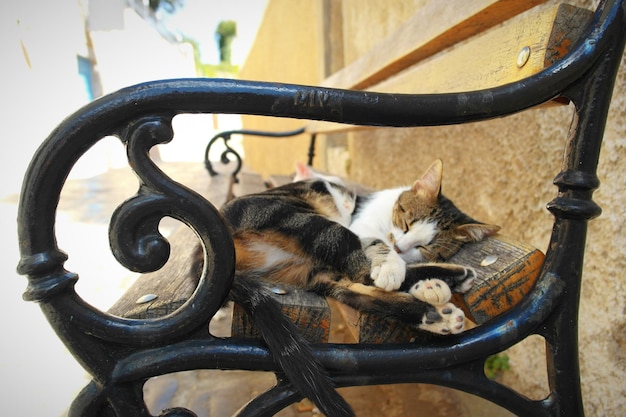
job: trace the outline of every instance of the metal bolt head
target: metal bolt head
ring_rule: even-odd
[[[149,302],[157,298],[158,296],[154,294],[147,294],[142,296],[136,300],[136,304],[141,304]]]
[[[518,68],[522,68],[528,61],[531,53],[531,48],[528,46],[523,47],[518,54],[517,60],[517,64]]]
[[[488,266],[494,264],[498,259],[499,258],[495,255],[488,255],[480,262],[480,266]]]
[[[275,286],[277,287],[272,287],[271,290],[274,294],[280,295],[284,295],[288,293],[289,292],[285,289],[281,287]]]

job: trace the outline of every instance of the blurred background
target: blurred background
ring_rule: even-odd
[[[4,59],[1,102],[5,137],[10,146],[10,164],[2,164],[2,182],[0,195],[18,191],[24,169],[35,148],[61,120],[89,101],[127,86],[156,79],[203,76],[234,77],[244,60],[263,16],[266,1],[140,0],[58,0],[53,2],[27,0],[23,1],[3,1],[0,7],[2,39],[0,45]],[[82,161],[82,172],[73,175],[90,176],[123,162],[103,157]],[[171,148],[161,152],[164,159],[201,160],[202,156],[194,149]],[[217,121],[210,117],[208,121],[196,121],[207,131],[222,123],[224,128],[240,123],[237,117]]]
[[[0,171],[0,218],[2,226],[2,287],[0,320],[4,334],[0,357],[0,397],[5,410],[12,415],[61,416],[77,393],[88,381],[84,371],[69,355],[47,323],[36,304],[23,302],[20,295],[26,288],[26,279],[14,272],[19,258],[15,224],[18,195],[25,170],[35,150],[57,124],[90,101],[124,87],[154,79],[206,76],[235,78],[246,56],[264,13],[266,0],[149,0],[32,0],[2,1],[0,5],[0,49],[3,57],[0,101],[3,132]],[[104,274],[103,281],[97,276],[82,281],[118,291],[123,285],[111,276],[128,277],[129,273],[122,268],[111,270],[105,223],[78,222],[60,208],[58,223],[58,238],[75,263],[71,269],[83,271],[80,259],[96,274]],[[217,131],[241,127],[240,117],[227,115],[187,117],[183,114],[175,120],[176,135],[189,137],[158,149],[163,161],[202,161],[207,140]],[[119,140],[111,138],[99,142],[73,169],[70,181],[91,178],[112,168],[126,167],[126,158]],[[119,293],[114,291],[93,302],[105,309]],[[102,239],[86,245],[84,237],[102,235]]]
[[[36,305],[20,300],[28,282],[14,271],[19,259],[16,231],[16,207],[23,174],[36,148],[59,122],[91,100],[129,85],[156,79],[186,77],[226,77],[316,85],[336,71],[352,63],[407,21],[420,7],[435,0],[322,0],[297,2],[292,0],[13,0],[0,0],[0,46],[3,58],[0,96],[3,140],[0,169],[0,209],[3,281],[0,296],[3,342],[0,354],[0,401],[12,415],[61,416],[88,378],[54,334]],[[445,160],[444,193],[465,210],[483,221],[501,225],[503,234],[546,251],[553,218],[544,206],[558,192],[551,182],[560,168],[573,109],[571,105],[542,108],[478,124],[424,128],[368,130],[317,136],[315,166],[377,189],[409,183],[437,157]],[[618,74],[606,128],[598,175],[602,185],[593,198],[603,209],[602,216],[590,223],[580,310],[580,352],[583,392],[587,415],[617,417],[626,411],[626,305],[623,294],[623,271],[626,267],[626,237],[623,233],[626,176],[626,55]],[[101,214],[110,199],[86,193],[79,187],[96,185],[124,197],[137,186],[134,177],[98,185],[99,174],[117,172],[127,165],[123,147],[116,138],[106,138],[85,154],[73,169],[67,187],[76,199],[62,199],[57,221],[59,247],[71,254],[67,269],[81,273],[78,290],[98,297],[87,300],[105,310],[126,286],[132,275],[112,260],[107,237],[108,221]],[[178,115],[173,122],[176,139],[153,154],[163,161],[201,163],[205,145],[215,132],[239,127],[287,131],[301,126],[301,121],[250,116],[208,115]],[[230,145],[244,147],[246,168],[264,175],[292,173],[295,160],[303,161],[308,151],[308,135],[272,142],[271,151],[263,138],[233,138]],[[502,381],[534,399],[545,398],[548,384],[545,368],[545,345],[539,336],[507,349],[511,369],[502,374]],[[593,10],[600,0],[570,0],[573,5]],[[93,211],[77,217],[86,200]],[[547,0],[541,7],[553,7],[559,0]],[[216,156],[223,149],[213,146]]]

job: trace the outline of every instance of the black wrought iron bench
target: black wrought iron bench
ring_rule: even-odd
[[[481,396],[521,416],[583,416],[578,363],[577,336],[578,305],[587,221],[599,215],[601,210],[590,198],[599,184],[596,171],[606,116],[625,41],[626,21],[623,1],[603,1],[580,42],[561,60],[529,78],[486,90],[449,94],[409,95],[353,91],[330,88],[230,80],[196,79],[156,81],[127,88],[91,103],[61,123],[38,149],[26,174],[20,198],[18,225],[21,260],[17,270],[30,280],[23,298],[38,302],[53,328],[82,366],[93,376],[93,380],[81,393],[70,408],[70,416],[148,416],[141,388],[153,376],[189,369],[235,369],[280,371],[266,347],[259,341],[213,337],[206,327],[227,295],[234,271],[233,242],[214,206],[198,194],[166,177],[148,155],[152,146],[172,140],[171,118],[180,113],[242,113],[325,121],[354,125],[399,127],[439,125],[472,122],[515,113],[560,97],[573,101],[577,112],[567,140],[562,171],[555,179],[559,194],[547,205],[555,219],[550,243],[536,285],[516,307],[460,335],[431,340],[423,347],[408,343],[380,344],[313,344],[314,352],[339,386],[425,382],[452,387]],[[63,268],[67,255],[58,248],[55,236],[55,216],[61,190],[73,164],[97,141],[114,134],[126,145],[129,163],[140,179],[139,191],[118,207],[111,220],[109,238],[116,259],[130,270],[144,273],[157,270],[168,262],[169,244],[158,231],[159,220],[168,215],[186,224],[204,245],[206,263],[191,297],[170,314],[154,318],[130,318],[93,309],[73,291],[78,275]],[[545,400],[534,401],[486,377],[482,368],[486,358],[533,334],[539,334],[546,339],[550,394]],[[272,415],[302,397],[286,379],[279,378],[276,386],[244,406],[238,416]],[[189,410],[177,409],[162,412],[168,416],[193,416]],[[324,97],[321,105],[309,106],[301,97]]]

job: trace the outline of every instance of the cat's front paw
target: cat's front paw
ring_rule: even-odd
[[[409,289],[409,293],[419,300],[434,306],[440,306],[446,304],[451,299],[452,293],[450,288],[444,281],[437,279],[425,279],[418,282]]]
[[[396,252],[389,252],[378,262],[372,260],[372,266],[371,277],[374,282],[374,285],[387,291],[397,290],[401,285],[404,280],[406,272],[406,264]]]
[[[465,317],[463,311],[451,303],[447,303],[440,306],[431,306],[431,310],[424,315],[422,322],[418,327],[423,330],[442,335],[455,334],[460,333],[464,330],[465,324]]]
[[[399,255],[381,240],[376,239],[366,244],[363,244],[366,256],[370,260],[371,264],[370,276],[373,281],[375,286],[387,291],[391,291],[399,289],[405,279],[406,273],[406,263]]]

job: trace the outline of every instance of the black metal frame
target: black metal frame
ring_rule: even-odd
[[[215,176],[219,174],[213,168],[212,163],[209,158],[210,150],[213,145],[220,139],[224,141],[225,149],[220,156],[220,160],[223,164],[227,164],[231,161],[228,157],[229,154],[234,156],[237,162],[237,165],[232,173],[233,178],[235,183],[239,182],[237,176],[242,167],[242,159],[238,152],[229,146],[228,142],[233,134],[256,136],[278,138],[290,137],[305,133],[305,128],[304,127],[294,130],[278,132],[250,130],[245,129],[237,130],[232,130],[220,132],[213,136],[207,145],[204,156],[204,164],[210,176]],[[308,165],[312,165],[314,154],[315,135],[312,135],[309,149],[308,160]]]
[[[166,177],[149,158],[149,148],[172,139],[171,120],[177,113],[242,113],[382,126],[427,126],[469,122],[511,114],[560,96],[570,99],[576,108],[561,173],[555,179],[559,195],[547,205],[555,217],[552,236],[537,286],[517,307],[477,328],[420,346],[408,344],[358,345],[326,344],[314,345],[315,355],[324,363],[339,386],[420,382],[440,384],[476,394],[523,416],[583,416],[579,376],[577,338],[578,305],[587,221],[601,213],[590,197],[599,183],[596,168],[613,85],[623,51],[626,32],[623,1],[602,1],[586,37],[573,51],[556,64],[529,79],[493,89],[459,94],[414,95],[378,94],[313,87],[228,80],[192,79],[150,82],[122,90],[91,103],[59,125],[37,151],[25,176],[19,209],[18,224],[21,259],[18,270],[30,280],[24,299],[38,302],[55,331],[93,379],[72,404],[69,416],[148,416],[141,389],[146,380],[157,375],[189,369],[234,369],[279,371],[266,347],[258,342],[216,338],[207,333],[207,324],[227,294],[234,270],[234,253],[231,238],[214,207],[200,196]],[[109,134],[119,137],[126,144],[129,163],[142,181],[139,192],[118,207],[110,223],[111,248],[119,262],[134,271],[145,272],[158,269],[168,260],[169,246],[156,227],[163,215],[177,218],[195,230],[203,243],[207,261],[198,287],[186,304],[169,316],[144,320],[124,319],[97,310],[86,303],[73,291],[78,275],[64,269],[65,254],[57,247],[54,226],[60,192],[72,166],[93,144]],[[484,358],[507,348],[531,334],[539,334],[546,339],[550,394],[544,401],[533,401],[483,375]],[[288,381],[279,378],[278,385],[255,399],[239,412],[240,416],[267,416],[301,398]],[[302,106],[296,98],[304,94],[319,96],[318,107]],[[192,416],[191,412],[180,409],[165,412],[166,416]]]

